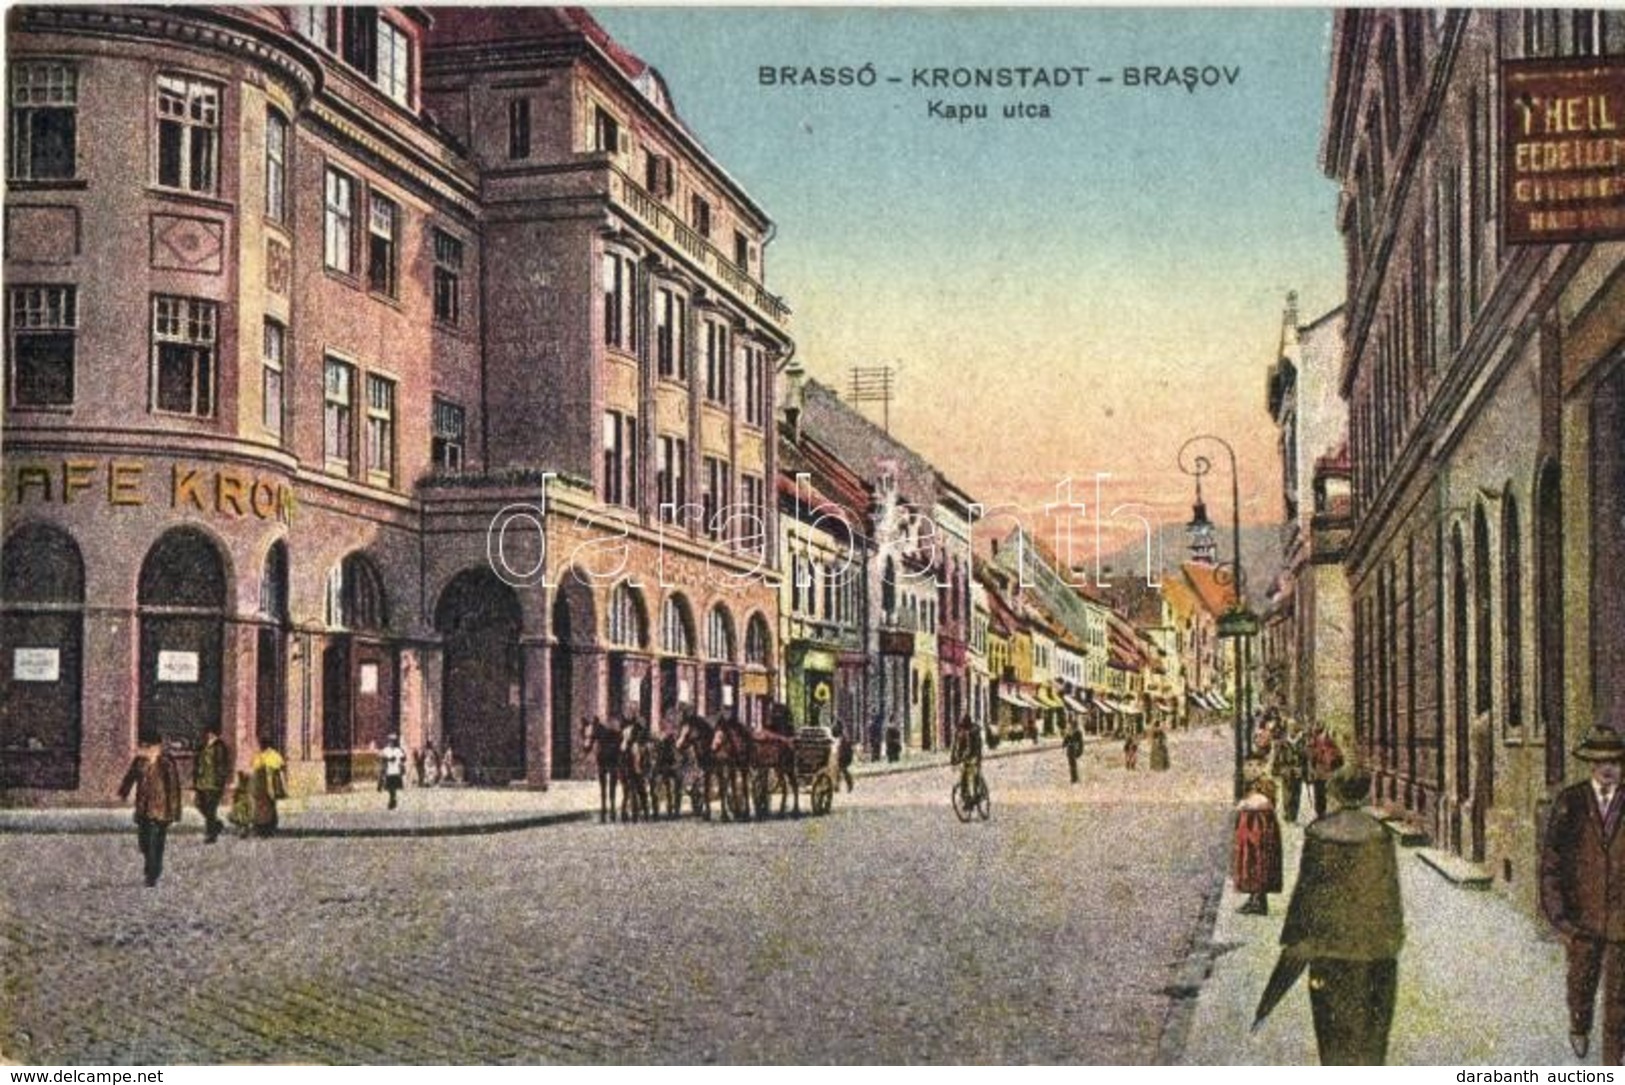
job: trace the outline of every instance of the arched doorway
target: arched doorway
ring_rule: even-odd
[[[443,636],[444,664],[441,707],[445,742],[451,745],[463,765],[468,783],[503,785],[525,778],[524,722],[521,704],[522,658],[518,641],[522,626],[522,610],[512,590],[487,569],[473,569],[461,573],[444,589],[435,612],[435,628]]]
[[[1452,529],[1450,549],[1452,568],[1451,646],[1452,656],[1452,740],[1454,752],[1454,774],[1453,801],[1450,805],[1449,837],[1451,850],[1459,855],[1462,849],[1462,808],[1467,799],[1469,787],[1470,749],[1469,738],[1470,726],[1468,666],[1468,583],[1462,534],[1459,526]]]
[[[214,543],[198,529],[183,527],[169,530],[152,545],[141,567],[138,586],[138,611],[140,634],[139,731],[158,734],[168,743],[194,748],[206,727],[220,727],[222,715],[222,649],[227,590],[225,563]]]
[[[0,701],[0,788],[77,789],[82,737],[82,666],[84,574],[82,555],[72,537],[56,527],[38,524],[21,527],[6,540],[0,560],[0,680],[4,683]]]
[[[695,709],[699,683],[699,669],[693,613],[688,601],[681,593],[672,593],[662,605],[660,679],[660,717],[667,729],[679,726],[681,712]]]
[[[585,672],[595,664],[597,619],[591,591],[581,579],[569,571],[560,581],[551,608],[551,631],[553,641],[550,664],[552,774],[554,778],[569,778],[573,772],[573,755],[579,718],[595,710],[577,687],[577,677],[586,678]]]
[[[739,673],[736,664],[736,648],[733,620],[726,607],[718,603],[708,613],[705,653],[707,662],[705,672],[707,711],[714,716],[738,714],[739,708]]]
[[[608,601],[607,640],[610,648],[608,660],[608,713],[612,722],[636,718],[646,720],[648,709],[652,702],[652,670],[649,649],[648,615],[641,592],[623,580],[611,590]]]
[[[286,750],[286,702],[287,647],[290,628],[288,601],[288,557],[286,543],[278,539],[267,552],[261,579],[259,616],[261,621],[256,638],[256,699],[255,734],[268,737],[279,749]]]
[[[396,728],[396,674],[394,646],[383,639],[388,623],[388,604],[382,578],[372,561],[358,552],[345,557],[327,578],[326,623],[330,631],[323,657],[323,738],[327,785],[331,788],[345,788],[356,778],[369,779],[375,769],[374,752]]]

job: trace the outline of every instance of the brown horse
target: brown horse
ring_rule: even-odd
[[[733,716],[723,718],[716,728],[711,747],[720,788],[723,820],[748,820],[750,814],[751,780],[754,757],[754,742],[749,730]]]
[[[787,712],[781,707],[773,713],[768,726],[755,734],[751,758],[755,776],[755,796],[758,816],[766,816],[772,791],[779,791],[779,815],[783,817],[787,800],[794,800],[793,816],[799,816],[799,788],[794,731]]]
[[[628,720],[624,726],[619,765],[622,790],[622,815],[625,820],[637,821],[649,816],[650,810],[649,781],[652,759],[651,745],[646,727],[640,721]]]
[[[616,794],[620,771],[622,735],[618,729],[606,726],[597,718],[582,721],[582,734],[585,752],[595,753],[601,802],[600,823],[615,820],[617,816]]]
[[[707,820],[711,819],[710,800],[718,780],[717,762],[713,749],[715,730],[710,723],[701,716],[690,714],[684,716],[675,744],[676,752],[692,762],[692,771],[689,789],[695,813]]]
[[[663,805],[669,818],[679,817],[681,810],[682,792],[676,734],[665,732],[650,744],[651,755],[647,779],[651,816],[658,816]]]

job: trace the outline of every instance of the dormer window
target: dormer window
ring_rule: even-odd
[[[294,27],[299,34],[327,51],[335,53],[350,67],[361,73],[391,99],[408,108],[412,106],[412,61],[413,41],[410,35],[382,14],[382,8],[305,6],[294,9]]]

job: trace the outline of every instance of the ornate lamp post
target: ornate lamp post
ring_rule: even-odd
[[[1205,443],[1217,445],[1228,455],[1232,488],[1232,559],[1229,565],[1229,579],[1234,591],[1234,600],[1229,610],[1218,619],[1218,637],[1233,639],[1247,637],[1257,632],[1258,620],[1246,607],[1243,594],[1245,576],[1241,560],[1239,520],[1239,477],[1234,449],[1227,441],[1210,433],[1189,438],[1180,448],[1178,459],[1180,470],[1196,479],[1199,495],[1202,477],[1212,471],[1213,463],[1209,456],[1191,453],[1192,447]],[[1239,802],[1244,792],[1243,768],[1247,742],[1244,720],[1243,667],[1241,644],[1237,643],[1231,652],[1236,669],[1234,716],[1234,763],[1233,786],[1234,798]],[[1205,525],[1205,508],[1199,500],[1195,514]],[[1221,577],[1226,567],[1221,563],[1218,567]],[[1193,519],[1193,526],[1201,526]]]

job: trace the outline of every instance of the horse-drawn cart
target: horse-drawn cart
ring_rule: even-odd
[[[838,770],[836,755],[836,742],[832,734],[823,727],[812,726],[799,728],[795,740],[795,767],[798,780],[807,782],[813,814],[822,816],[831,812]]]

